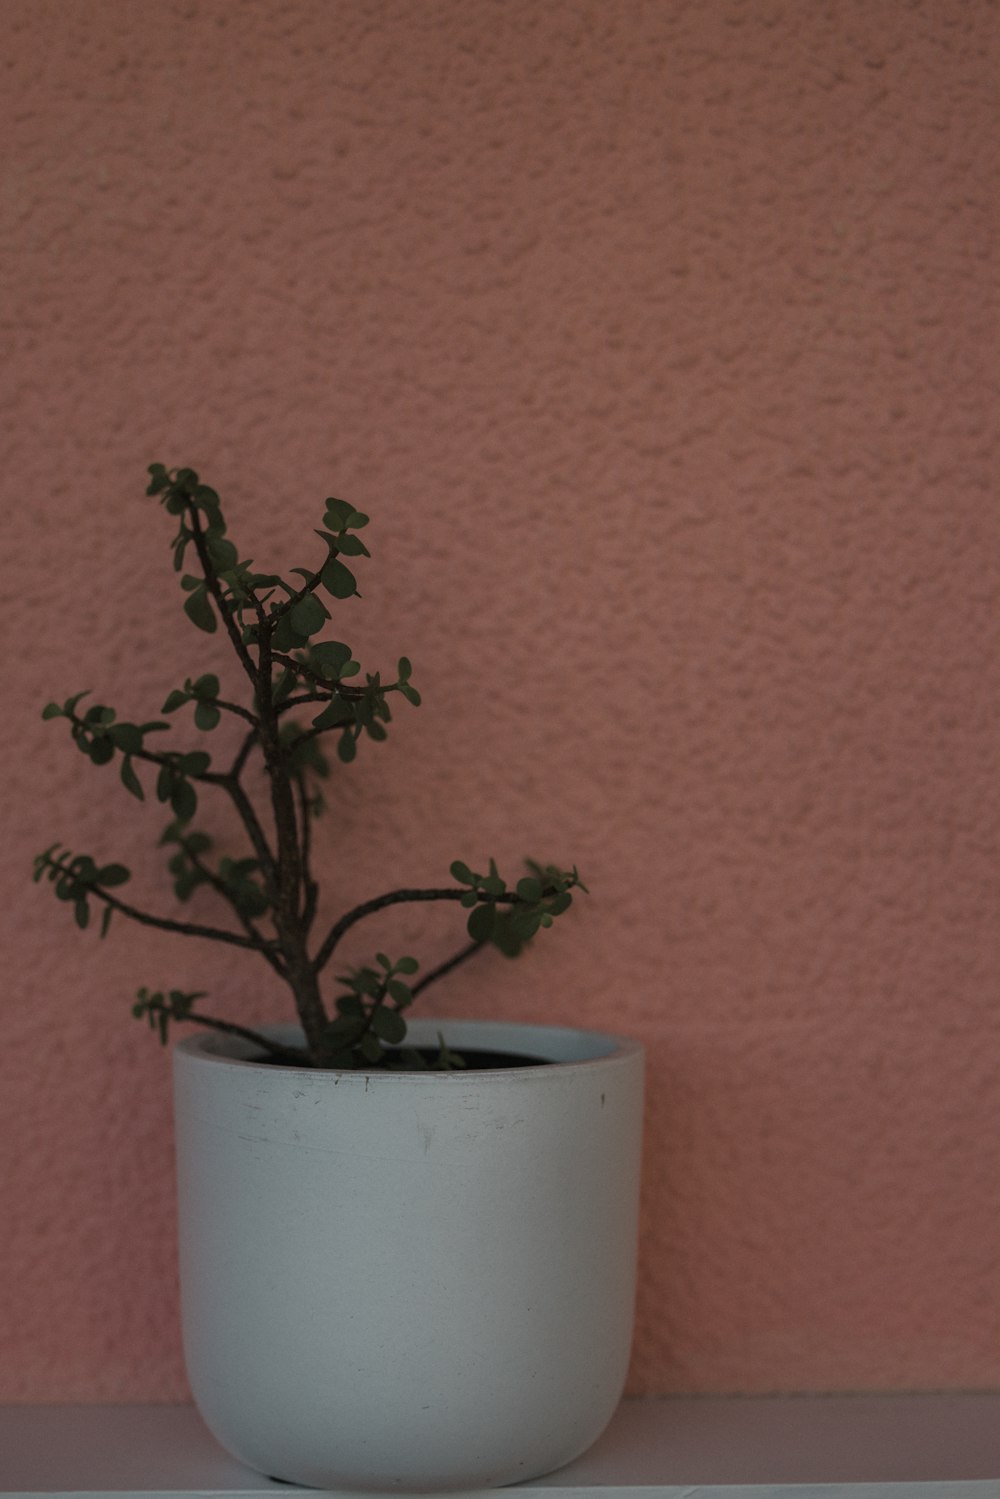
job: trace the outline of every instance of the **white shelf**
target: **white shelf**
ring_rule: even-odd
[[[779,1494],[784,1499],[1000,1499],[1000,1394],[667,1399],[625,1401],[603,1437],[587,1454],[556,1473],[509,1490],[523,1499],[731,1499]],[[305,1495],[318,1492],[265,1480],[222,1452],[191,1406],[0,1406],[0,1495],[101,1496],[187,1499],[191,1496]]]

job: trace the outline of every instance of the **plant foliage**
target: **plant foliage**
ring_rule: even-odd
[[[97,914],[102,937],[115,913],[148,926],[244,947],[257,953],[290,988],[306,1044],[294,1047],[195,1008],[205,994],[141,988],[132,1009],[166,1044],[172,1023],[188,1021],[247,1037],[276,1059],[320,1068],[425,1067],[428,1060],[406,1045],[406,1013],[419,992],[489,943],[511,957],[571,905],[573,889],[585,889],[576,871],[535,864],[510,888],[491,859],[486,875],[457,860],[451,866],[452,885],[391,891],[351,908],[321,934],[317,932],[318,888],[311,860],[311,822],[324,811],[321,783],[331,771],[320,741],[332,735],[337,759],[348,766],[365,742],[386,740],[393,697],[420,706],[409,659],[400,656],[394,674],[364,673],[348,644],[323,636],[336,611],[358,595],[355,568],[371,554],[361,536],[370,518],[342,499],[328,498],[318,536],[325,552],[313,568],[290,568],[293,580],[255,568],[230,539],[218,494],[191,469],[153,464],[147,489],[177,525],[170,545],[188,619],[201,633],[224,632],[246,684],[243,700],[226,696],[214,672],[186,678],[165,697],[160,718],[139,724],[119,720],[114,707],[85,703],[86,691],[46,705],[42,718],[66,720],[76,747],[96,766],[115,764],[124,790],[141,801],[151,792],[171,815],[161,839],[175,896],[185,902],[207,887],[226,905],[228,926],[163,918],[129,903],[118,893],[131,877],[128,868],[51,845],[35,859],[35,880],[47,879],[84,929]],[[320,982],[344,935],[358,922],[397,903],[452,900],[466,911],[467,942],[452,957],[421,977],[416,958],[377,953],[371,963],[339,974],[337,991],[325,998]],[[194,826],[203,794],[228,799],[247,839],[243,858],[216,856],[211,836]],[[162,735],[188,717],[202,734],[214,731],[226,716],[240,721],[238,749],[220,764],[206,750],[165,748]],[[244,783],[250,766],[263,765],[265,794],[253,798]],[[462,1064],[443,1042],[433,1064],[448,1069]]]

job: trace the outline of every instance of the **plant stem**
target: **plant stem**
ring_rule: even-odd
[[[251,938],[259,945],[259,949],[269,964],[280,977],[287,978],[284,962],[273,950],[251,919],[244,914],[220,877],[206,865],[202,859],[181,841],[180,845],[187,859],[203,878],[226,902]]]
[[[292,782],[286,751],[281,744],[277,714],[273,703],[271,621],[265,618],[258,626],[258,702],[260,717],[260,743],[270,784],[277,853],[274,871],[276,894],[272,916],[297,1008],[311,1054],[318,1055],[329,1022],[307,947],[307,929],[303,919],[307,903],[302,894],[305,877]]]
[[[190,1021],[215,1030],[243,1038],[256,1044],[278,1059],[300,1065],[308,1065],[310,1058],[308,1050],[304,1048],[285,1045],[251,1029],[235,1023],[223,1021],[193,1011],[183,1018]]]
[[[190,501],[187,508],[193,537],[206,584],[215,602],[218,613],[226,629],[238,658],[255,688],[258,686],[256,669],[247,649],[243,642],[238,625],[231,611],[226,607],[217,575],[208,552],[197,507]]]
[[[260,953],[269,960],[275,944],[262,937],[256,939],[223,929],[158,917],[132,906],[109,894],[97,885],[90,885],[87,892],[134,922],[158,929],[223,942]],[[58,867],[54,863],[49,867]]]
[[[354,908],[343,915],[329,931],[313,963],[314,970],[319,973],[329,960],[342,937],[357,922],[378,911],[395,904],[402,903],[447,900],[460,900],[468,891],[463,887],[423,889],[399,889],[374,898]],[[508,896],[509,901],[517,898]]]
[[[278,895],[277,861],[268,843],[253,806],[236,775],[231,772],[219,778],[219,783],[226,790],[234,804],[260,863],[271,904],[276,906]]]
[[[423,976],[420,980],[411,986],[411,993],[414,999],[426,988],[469,959],[488,944],[478,941],[473,941]]]

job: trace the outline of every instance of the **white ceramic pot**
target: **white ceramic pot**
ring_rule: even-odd
[[[408,1073],[311,1071],[253,1062],[253,1047],[214,1032],[198,1033],[174,1048],[184,1346],[191,1388],[205,1422],[231,1454],[269,1476],[326,1489],[428,1491],[492,1487],[535,1477],[568,1462],[599,1436],[620,1399],[629,1355],[633,1319],[644,1053],[633,1043],[593,1032],[502,1023],[411,1021],[408,1040],[417,1045],[483,1048],[543,1057],[547,1065],[481,1071]],[[301,1041],[296,1027],[276,1026],[269,1034]]]

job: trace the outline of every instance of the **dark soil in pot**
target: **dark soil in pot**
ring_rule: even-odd
[[[466,1067],[452,1070],[461,1071],[490,1070],[520,1068],[547,1065],[547,1059],[516,1053],[478,1049],[464,1048],[456,1053],[463,1059]],[[406,1049],[416,1052],[424,1064],[411,1067],[397,1065],[383,1068],[374,1066],[371,1071],[404,1072],[442,1071],[434,1065],[439,1054],[437,1047],[415,1047]],[[305,1063],[288,1062],[278,1057],[263,1056],[253,1059],[263,1065],[288,1066],[309,1070],[314,1070]],[[369,1069],[356,1069],[362,1071]]]

